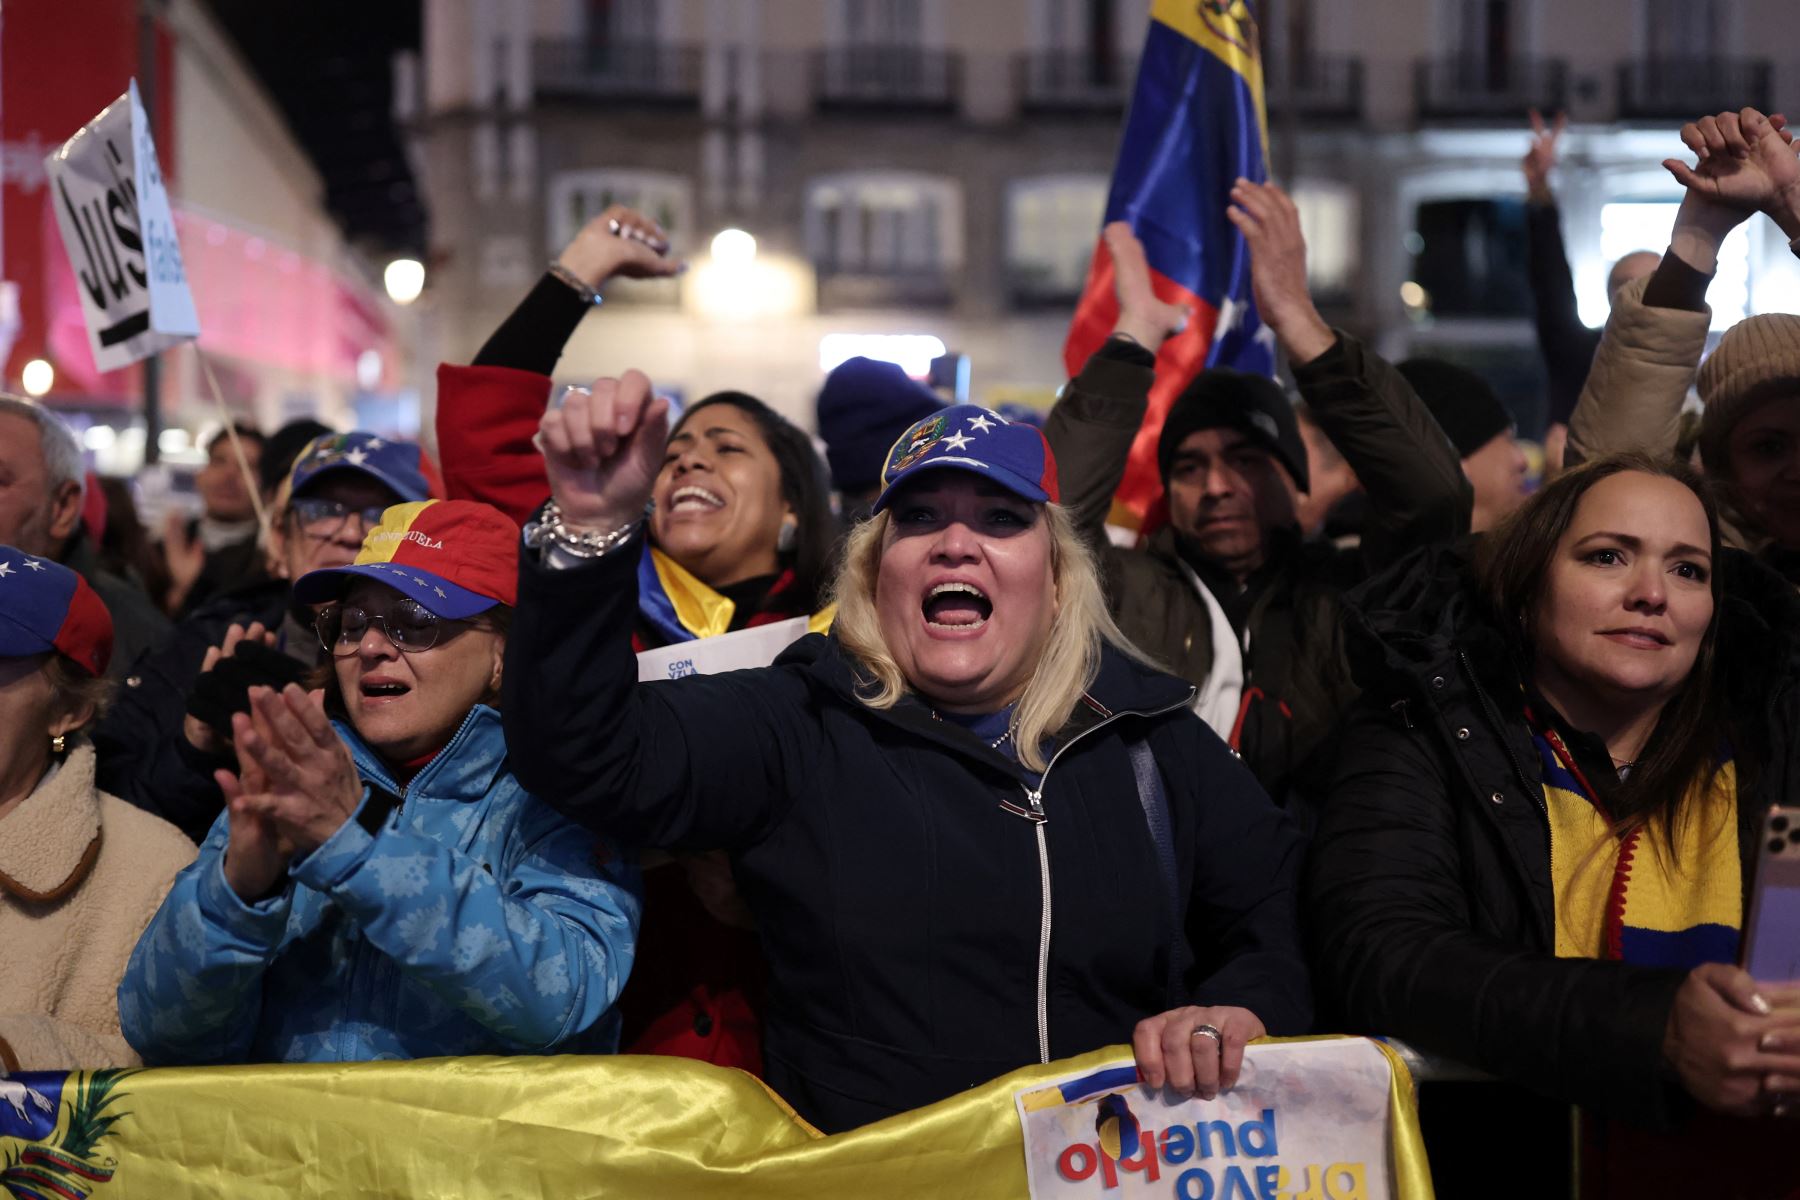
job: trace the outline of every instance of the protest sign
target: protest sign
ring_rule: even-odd
[[[126,92],[44,160],[60,232],[74,271],[96,365],[102,370],[115,370],[198,335],[199,325],[150,128],[134,79]]]
[[[640,683],[694,675],[706,675],[769,665],[791,643],[807,634],[809,622],[805,616],[713,637],[691,640],[641,652],[637,655]]]
[[[1238,1085],[1209,1102],[1140,1086],[1131,1058],[1017,1093],[1016,1100],[1023,1129],[1031,1200],[1156,1197],[1160,1200],[1397,1200],[1418,1193],[1399,1184],[1410,1172],[1395,1169],[1396,1123],[1411,1120],[1410,1086],[1392,1053],[1365,1039],[1323,1039],[1255,1045],[1246,1050]],[[1395,1113],[1396,1084],[1404,1085],[1405,1103]]]

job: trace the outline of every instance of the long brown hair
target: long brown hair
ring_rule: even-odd
[[[1635,452],[1610,455],[1564,473],[1537,493],[1483,540],[1476,568],[1481,592],[1525,677],[1529,679],[1536,641],[1532,623],[1558,545],[1586,492],[1603,480],[1629,471],[1672,480],[1687,488],[1699,501],[1706,516],[1712,565],[1708,579],[1714,614],[1703,636],[1692,670],[1663,708],[1645,751],[1610,803],[1621,835],[1657,819],[1665,834],[1671,834],[1693,784],[1709,776],[1721,764],[1720,751],[1728,743],[1729,723],[1717,669],[1720,614],[1723,607],[1720,564],[1721,541],[1718,511],[1703,477],[1686,462]]]

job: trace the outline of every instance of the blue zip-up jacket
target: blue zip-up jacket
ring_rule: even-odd
[[[618,1021],[612,1007],[632,963],[641,909],[641,880],[635,868],[606,854],[593,837],[526,792],[509,771],[498,712],[478,705],[450,742],[402,791],[379,759],[342,722],[337,724],[366,786],[358,811],[329,840],[293,863],[283,892],[253,904],[243,903],[223,878],[228,815],[216,820],[195,862],[182,873],[136,947],[118,993],[124,1035],[149,1064],[346,1061],[492,1053],[609,1052],[617,1048]],[[380,792],[402,800],[380,819]]]

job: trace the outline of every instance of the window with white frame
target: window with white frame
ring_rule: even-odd
[[[1297,208],[1306,249],[1308,283],[1311,291],[1320,298],[1343,298],[1351,293],[1360,264],[1360,210],[1358,192],[1352,185],[1327,180],[1301,180],[1289,192]]]
[[[962,193],[956,181],[936,176],[896,172],[864,172],[822,177],[809,184],[806,197],[805,230],[808,254],[822,275],[916,276],[942,274],[961,266],[963,256]]]
[[[547,247],[551,254],[559,253],[587,222],[614,204],[624,205],[651,217],[676,241],[691,229],[692,191],[690,182],[683,177],[660,172],[606,169],[562,172],[551,179],[548,190]]]
[[[1107,201],[1109,182],[1104,174],[1053,176],[1020,180],[1009,185],[1007,196],[1006,261],[1009,283],[1017,297],[1050,300],[1080,294],[1087,275]]]

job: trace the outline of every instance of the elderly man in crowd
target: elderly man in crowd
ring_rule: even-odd
[[[100,568],[93,546],[80,527],[86,481],[81,445],[73,431],[54,413],[33,401],[0,394],[0,541],[30,554],[59,561],[83,576],[109,609],[115,629],[115,647],[108,673],[118,678],[138,655],[163,640],[171,627],[147,595],[135,585]]]

